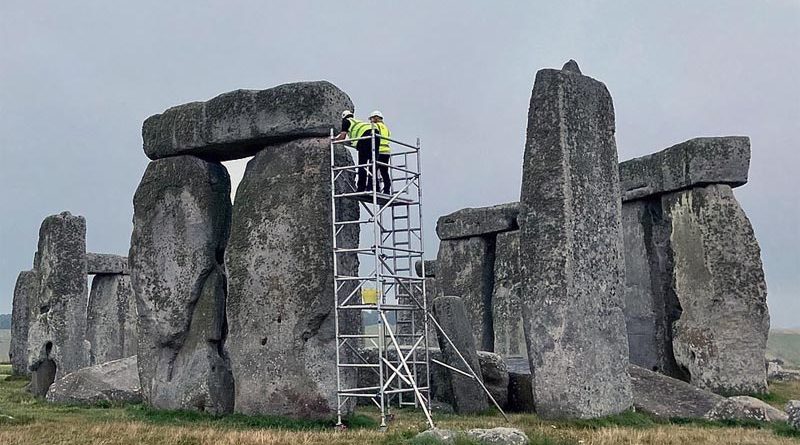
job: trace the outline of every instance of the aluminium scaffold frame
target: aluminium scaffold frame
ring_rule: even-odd
[[[337,426],[341,426],[345,408],[359,398],[370,399],[381,411],[381,428],[385,428],[391,418],[390,405],[394,401],[400,406],[414,406],[422,409],[430,427],[435,427],[431,415],[430,380],[430,362],[435,363],[477,381],[498,410],[507,418],[484,384],[427,308],[424,263],[420,140],[414,145],[379,135],[373,123],[371,135],[352,139],[337,139],[332,128],[330,135],[330,157],[331,221],[333,244],[333,264],[337,397]],[[452,348],[465,366],[466,372],[431,358],[428,340],[430,323]],[[336,165],[336,146],[347,147],[365,139],[371,139],[371,156],[366,164]],[[339,236],[346,226],[369,229],[372,239],[368,247],[339,246]],[[341,326],[341,320],[361,320],[362,311],[375,311],[377,315],[377,332],[372,333]],[[363,276],[359,270],[353,275],[342,275],[339,265],[345,255],[358,256],[360,265],[364,259],[371,263],[371,271]],[[337,204],[342,198],[359,201],[359,214],[355,220],[338,220]],[[375,155],[380,139],[385,139],[398,148],[391,153],[388,163],[378,161]],[[391,179],[391,194],[378,192],[378,167],[389,168]],[[358,372],[375,373],[378,385],[358,387]],[[368,179],[367,190],[358,192],[352,179],[363,168]],[[363,289],[374,289],[376,301],[367,301]],[[422,273],[419,277],[414,274],[416,261],[421,261]],[[361,219],[361,210],[365,211],[367,218]],[[352,311],[359,315],[353,319]]]

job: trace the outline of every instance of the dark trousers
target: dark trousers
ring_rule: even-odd
[[[358,164],[363,165],[372,162],[372,140],[370,138],[357,141],[356,145],[356,149],[358,153]],[[358,169],[357,180],[357,192],[372,190],[372,186],[371,167],[361,167]],[[367,130],[364,135],[365,136],[371,135],[371,130]],[[376,139],[376,146],[380,141]],[[370,169],[368,174],[368,169]]]
[[[383,186],[382,192],[385,194],[391,194],[391,190],[392,182],[390,173],[388,165],[387,166],[377,165],[378,171],[381,177],[381,181]],[[377,161],[386,164],[390,163],[390,154],[382,154],[378,153],[377,157]]]

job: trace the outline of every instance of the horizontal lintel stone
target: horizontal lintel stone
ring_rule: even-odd
[[[169,108],[163,113],[151,116],[144,121],[142,132],[145,153],[152,160],[181,155],[192,155],[213,161],[224,161],[253,156],[264,147],[296,139],[329,136],[331,128],[339,128],[342,109],[354,109],[350,98],[336,86],[326,81],[315,81],[284,84],[264,90],[237,90],[219,95],[205,102],[194,102]]]
[[[747,182],[750,159],[750,141],[748,137],[740,136],[727,136],[723,137],[702,137],[689,140],[649,155],[625,161],[619,164],[620,182],[623,202],[693,187],[714,184],[725,184],[735,187],[743,185]]]
[[[127,257],[113,254],[87,253],[86,255],[87,267],[87,272],[89,275],[100,274],[118,274],[127,275],[129,274]]]
[[[441,240],[464,238],[514,230],[518,230],[517,217],[519,210],[519,202],[514,202],[487,207],[475,208],[465,208],[439,218],[437,222],[436,231]]]

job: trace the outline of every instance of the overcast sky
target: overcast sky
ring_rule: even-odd
[[[762,249],[773,327],[800,327],[800,127],[800,1],[525,1],[444,2],[258,1],[138,1],[134,2],[1,0],[0,5],[0,175],[0,313],[10,312],[13,287],[18,271],[30,268],[42,218],[66,210],[87,217],[89,251],[127,254],[131,231],[132,197],[148,161],[142,150],[141,122],[173,105],[205,99],[238,88],[263,89],[287,82],[326,79],[348,92],[361,113],[380,108],[398,139],[422,138],[428,255],[436,255],[435,218],[460,208],[516,201],[519,195],[528,103],[536,71],[576,58],[585,74],[605,82],[614,99],[620,160],[644,155],[696,136],[747,135],[753,140],[750,182],[735,192],[753,224]],[[244,161],[227,164],[235,183],[242,176]]]

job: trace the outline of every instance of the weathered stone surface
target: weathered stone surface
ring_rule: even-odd
[[[29,302],[36,302],[39,289],[39,276],[35,270],[20,272],[15,285],[12,306],[11,337],[9,351],[9,357],[12,367],[12,373],[16,375],[29,375],[27,352],[28,342],[29,319],[31,315],[29,308]]]
[[[729,136],[727,137],[707,137],[695,138],[646,156],[629,160],[619,164],[619,174],[623,201],[710,184],[727,184],[734,187],[747,183],[750,158],[750,141],[748,137]]]
[[[302,138],[328,136],[331,128],[338,127],[341,120],[340,114],[343,109],[354,109],[348,96],[334,85],[326,81],[315,81],[284,84],[265,90],[238,90],[222,94],[206,102],[195,102],[173,107],[160,114],[152,116],[145,120],[142,131],[145,154],[153,160],[176,155],[194,155],[218,161],[230,160],[254,155],[264,146]]]
[[[674,323],[673,346],[676,362],[688,371],[692,384],[724,395],[762,393],[767,391],[764,360],[769,326],[769,317],[766,301],[766,288],[759,247],[749,221],[727,185],[710,185],[664,196],[664,208],[670,218],[671,242],[674,264],[674,286],[682,311],[680,318]]]
[[[505,357],[527,357],[527,349],[525,343],[521,310],[521,281],[519,257],[519,231],[498,234],[496,240],[494,270],[494,284],[491,304],[493,321],[494,341],[494,352],[498,353]]]
[[[222,261],[229,231],[231,208],[229,175],[221,164],[209,162],[190,156],[181,156],[150,162],[134,197],[134,225],[129,256],[131,271],[131,281],[137,303],[138,321],[138,368],[144,399],[152,406],[163,409],[191,409],[215,413],[231,412],[233,407],[233,383],[228,359],[224,349],[226,334],[225,308],[226,282]]]
[[[437,222],[436,231],[441,240],[464,238],[486,235],[518,229],[517,222],[517,217],[519,210],[519,205],[515,202],[488,207],[476,208],[465,208],[439,218]]]
[[[336,411],[336,375],[333,294],[332,236],[329,229],[330,221],[330,156],[328,139],[320,138],[299,140],[280,145],[267,147],[248,163],[244,177],[238,188],[226,261],[229,278],[228,318],[230,331],[228,343],[236,385],[235,411],[240,413],[282,415],[294,417],[327,417]],[[358,219],[358,202],[343,199],[337,206],[340,221]],[[342,248],[358,246],[358,230],[354,227],[341,233],[337,244]],[[355,275],[358,268],[357,257],[340,257],[339,272],[344,275]],[[343,148],[336,152],[337,164],[353,163]],[[340,326],[361,330],[359,319],[340,320]],[[343,189],[350,178],[342,178],[343,182],[336,185]],[[345,372],[342,377],[347,381],[356,377]]]
[[[457,435],[454,431],[445,429],[436,428],[432,428],[419,433],[415,436],[415,440],[424,443],[431,441],[444,445],[450,445],[455,444],[455,442]]]
[[[142,395],[137,366],[136,355],[126,358],[102,363],[75,371],[54,382],[47,393],[46,398],[49,402],[72,404],[95,404],[104,402],[123,403],[142,403]]]
[[[522,431],[518,429],[505,427],[497,427],[489,429],[474,429],[468,430],[465,434],[466,437],[482,445],[527,445],[530,443],[526,434]]]
[[[442,296],[433,300],[434,315],[454,345],[477,375],[482,379],[479,360],[471,327],[468,320],[465,306],[461,298],[453,296]],[[485,410],[489,407],[486,395],[478,383],[467,377],[453,371],[445,371],[443,376],[445,391],[453,399],[444,401],[450,402],[458,414],[478,413]],[[468,373],[468,369],[452,347],[443,336],[439,336],[439,343],[442,355],[442,362],[452,367]]]
[[[787,414],[787,421],[795,430],[800,430],[800,400],[790,400],[785,407],[785,411]]]
[[[417,276],[426,278],[431,277],[436,277],[436,260],[425,260],[423,261],[417,261],[415,264],[415,269]],[[423,263],[424,261],[425,270],[423,275]]]
[[[645,412],[662,419],[681,418],[701,418],[717,404],[725,398],[706,390],[701,389],[682,381],[643,368],[635,365],[630,365],[629,370],[632,382],[634,406],[637,410]]]
[[[800,370],[787,369],[783,368],[780,364],[774,361],[769,361],[767,364],[767,378],[768,382],[777,381],[791,381],[800,380]]]
[[[533,397],[532,381],[532,377],[530,373],[509,372],[508,400],[505,409],[511,412],[535,412],[535,405]]]
[[[88,364],[88,348],[85,340],[87,295],[86,250],[85,243],[86,223],[84,218],[65,212],[44,218],[39,232],[37,269],[39,274],[39,291],[35,298],[29,299],[29,331],[27,353],[28,368],[32,373],[31,391],[36,395],[44,396],[50,384],[57,379]]]
[[[124,256],[109,254],[87,253],[87,273],[91,275],[94,274],[129,274],[128,267],[128,258]]]
[[[494,349],[494,334],[492,324],[492,310],[491,301],[493,289],[494,259],[494,243],[493,239],[478,237],[441,241],[437,258],[437,295],[457,295],[462,298],[466,308],[469,321],[479,349],[489,351]]]
[[[624,239],[625,289],[625,315],[631,362],[644,368],[684,380],[690,379],[675,362],[672,344],[672,324],[680,315],[680,307],[672,285],[672,252],[669,244],[670,226],[664,219],[660,198],[624,202],[622,208],[622,223]]]
[[[787,421],[788,417],[786,413],[771,406],[765,402],[750,396],[735,396],[724,399],[716,404],[704,417],[709,420],[737,420],[744,421],[751,420],[768,422]]]
[[[623,308],[623,270],[620,191],[619,187],[613,103],[604,84],[571,71],[544,69],[537,73],[530,104],[519,215],[523,314],[538,414],[544,418],[563,417],[589,418],[621,412],[631,405],[630,378],[627,371],[628,349]]]
[[[131,285],[129,276],[118,274],[98,274],[93,278],[87,310],[87,325],[86,340],[90,343],[89,358],[89,364],[94,365],[137,355],[137,329],[136,302]]]
[[[497,403],[502,407],[506,406],[508,402],[509,372],[507,367],[501,355],[495,353],[484,351],[477,351],[484,384]]]

